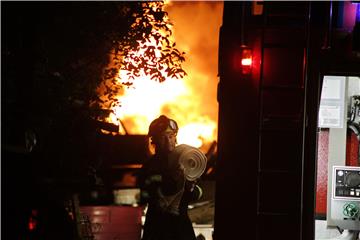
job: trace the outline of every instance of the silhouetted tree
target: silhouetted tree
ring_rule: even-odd
[[[89,120],[91,116],[98,115],[99,111],[93,111],[89,106],[96,109],[101,101],[95,91],[100,84],[105,85],[107,101],[110,105],[123,86],[132,83],[118,78],[119,68],[128,70],[129,80],[135,79],[141,73],[148,75],[155,81],[164,81],[167,76],[182,78],[186,74],[180,64],[185,60],[184,53],[179,51],[171,40],[171,24],[163,8],[164,2],[137,1],[99,2],[43,2],[2,2],[2,60],[2,102],[5,115],[3,125],[6,130],[5,145],[17,132],[22,132],[31,127],[38,136],[38,146],[47,160],[47,164],[58,171],[66,165],[78,169],[77,164],[81,166],[89,155],[94,126]],[[155,46],[147,46],[150,39],[154,39]],[[138,57],[133,54],[141,49],[143,53]],[[21,133],[16,138],[21,138]]]

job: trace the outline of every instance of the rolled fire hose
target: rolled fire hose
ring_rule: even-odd
[[[204,172],[206,168],[207,159],[205,155],[197,148],[185,144],[181,144],[177,146],[176,146],[174,150],[170,153],[169,157],[169,161],[171,162],[178,163],[184,167],[184,171],[186,179],[189,181],[194,181],[200,177]]]

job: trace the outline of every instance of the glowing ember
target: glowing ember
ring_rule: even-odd
[[[132,87],[124,88],[121,95],[117,96],[121,105],[110,107],[114,112],[107,120],[120,126],[120,133],[125,135],[125,130],[121,126],[120,121],[125,127],[128,134],[147,134],[149,123],[163,113],[176,120],[180,128],[178,135],[178,144],[184,143],[198,147],[216,140],[217,132],[217,104],[216,100],[217,74],[217,66],[218,34],[221,22],[222,3],[210,2],[206,4],[193,2],[191,3],[171,3],[167,10],[170,17],[175,16],[174,24],[172,31],[176,36],[178,48],[186,51],[186,60],[184,67],[188,75],[181,79],[168,78],[162,83],[152,80],[144,74],[133,80],[127,79],[127,72],[123,70],[119,71],[121,82],[133,82]],[[195,13],[195,20],[188,18],[189,11]],[[156,46],[155,42],[151,39],[147,42],[147,46]],[[142,53],[139,52],[131,55],[135,56]]]

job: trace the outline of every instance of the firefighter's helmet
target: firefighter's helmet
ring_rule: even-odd
[[[176,134],[178,131],[178,126],[175,120],[169,118],[164,115],[162,115],[150,123],[148,135],[150,137],[156,137],[160,135],[162,133],[168,131],[174,131]]]

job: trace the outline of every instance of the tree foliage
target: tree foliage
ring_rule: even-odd
[[[2,77],[3,105],[5,110],[6,120],[2,125],[7,129],[6,136],[12,137],[19,128],[32,128],[38,137],[38,145],[42,147],[44,161],[51,159],[48,163],[57,169],[57,162],[69,161],[74,168],[93,156],[85,146],[90,146],[93,126],[87,122],[88,117],[99,113],[89,108],[89,103],[100,101],[96,90],[100,84],[106,82],[116,87],[108,86],[106,90],[109,97],[116,95],[123,85],[131,84],[117,78],[120,67],[128,71],[130,79],[134,79],[142,72],[161,82],[168,76],[181,78],[185,73],[180,64],[184,61],[184,53],[178,50],[174,43],[170,41],[171,25],[163,8],[164,2],[127,1],[63,2],[13,2],[9,1],[2,4],[3,36],[2,48],[3,66]],[[144,44],[152,37],[157,45],[145,49]],[[132,57],[140,49],[144,50],[142,56]],[[78,147],[81,142],[83,147]],[[97,104],[91,106],[96,108]]]
[[[123,49],[123,61],[119,61],[123,69],[129,71],[130,78],[132,78],[140,76],[140,72],[144,72],[146,75],[150,75],[152,79],[158,80],[159,82],[165,81],[166,77],[178,78],[183,77],[186,73],[181,67],[181,62],[185,61],[184,52],[181,53],[176,47],[175,42],[171,42],[170,38],[172,34],[170,27],[172,25],[169,20],[167,12],[163,10],[164,6],[164,2],[141,2],[141,10],[132,14],[132,22],[131,29],[122,41],[119,41],[119,48]],[[166,75],[161,71],[165,68]],[[151,44],[151,40],[155,41],[155,44]],[[140,39],[135,42],[132,41],[135,39]],[[136,54],[141,51],[142,55]]]
[[[164,2],[160,1],[148,2],[134,2],[130,5],[126,4],[120,6],[121,11],[126,19],[128,20],[129,30],[125,35],[119,35],[117,31],[112,37],[111,41],[114,47],[111,54],[112,62],[105,70],[104,75],[104,80],[110,80],[107,84],[103,84],[106,88],[105,94],[108,94],[108,106],[114,104],[118,100],[114,97],[119,93],[119,83],[127,86],[131,85],[136,78],[143,75],[150,76],[152,80],[161,82],[165,81],[167,77],[176,78],[182,78],[187,74],[182,68],[181,64],[185,59],[185,52],[180,52],[176,47],[176,43],[171,40],[172,31],[171,28],[172,24],[169,20],[167,12],[164,11]],[[118,74],[120,70],[125,70],[127,73],[127,79],[120,79]]]
[[[23,2],[6,4],[7,15],[5,21],[5,28],[10,30],[9,34],[10,38],[6,39],[6,50],[9,54],[6,58],[8,64],[18,65],[17,68],[23,68],[31,77],[31,87],[35,90],[40,106],[52,108],[42,101],[45,97],[55,110],[54,104],[72,104],[75,99],[87,104],[98,99],[96,88],[105,81],[112,80],[112,85],[130,85],[132,81],[142,73],[159,82],[165,81],[166,77],[182,78],[186,74],[181,65],[184,60],[184,52],[179,51],[170,38],[172,34],[170,21],[165,11],[163,1],[150,1],[108,2],[37,2],[29,3]],[[119,79],[118,73],[119,69],[127,70],[128,76],[130,81]],[[109,88],[108,92],[114,95],[117,94],[118,89]],[[20,42],[24,43],[20,46],[12,46],[10,42]],[[155,44],[149,46],[151,38]],[[137,54],[140,50],[143,54]]]

